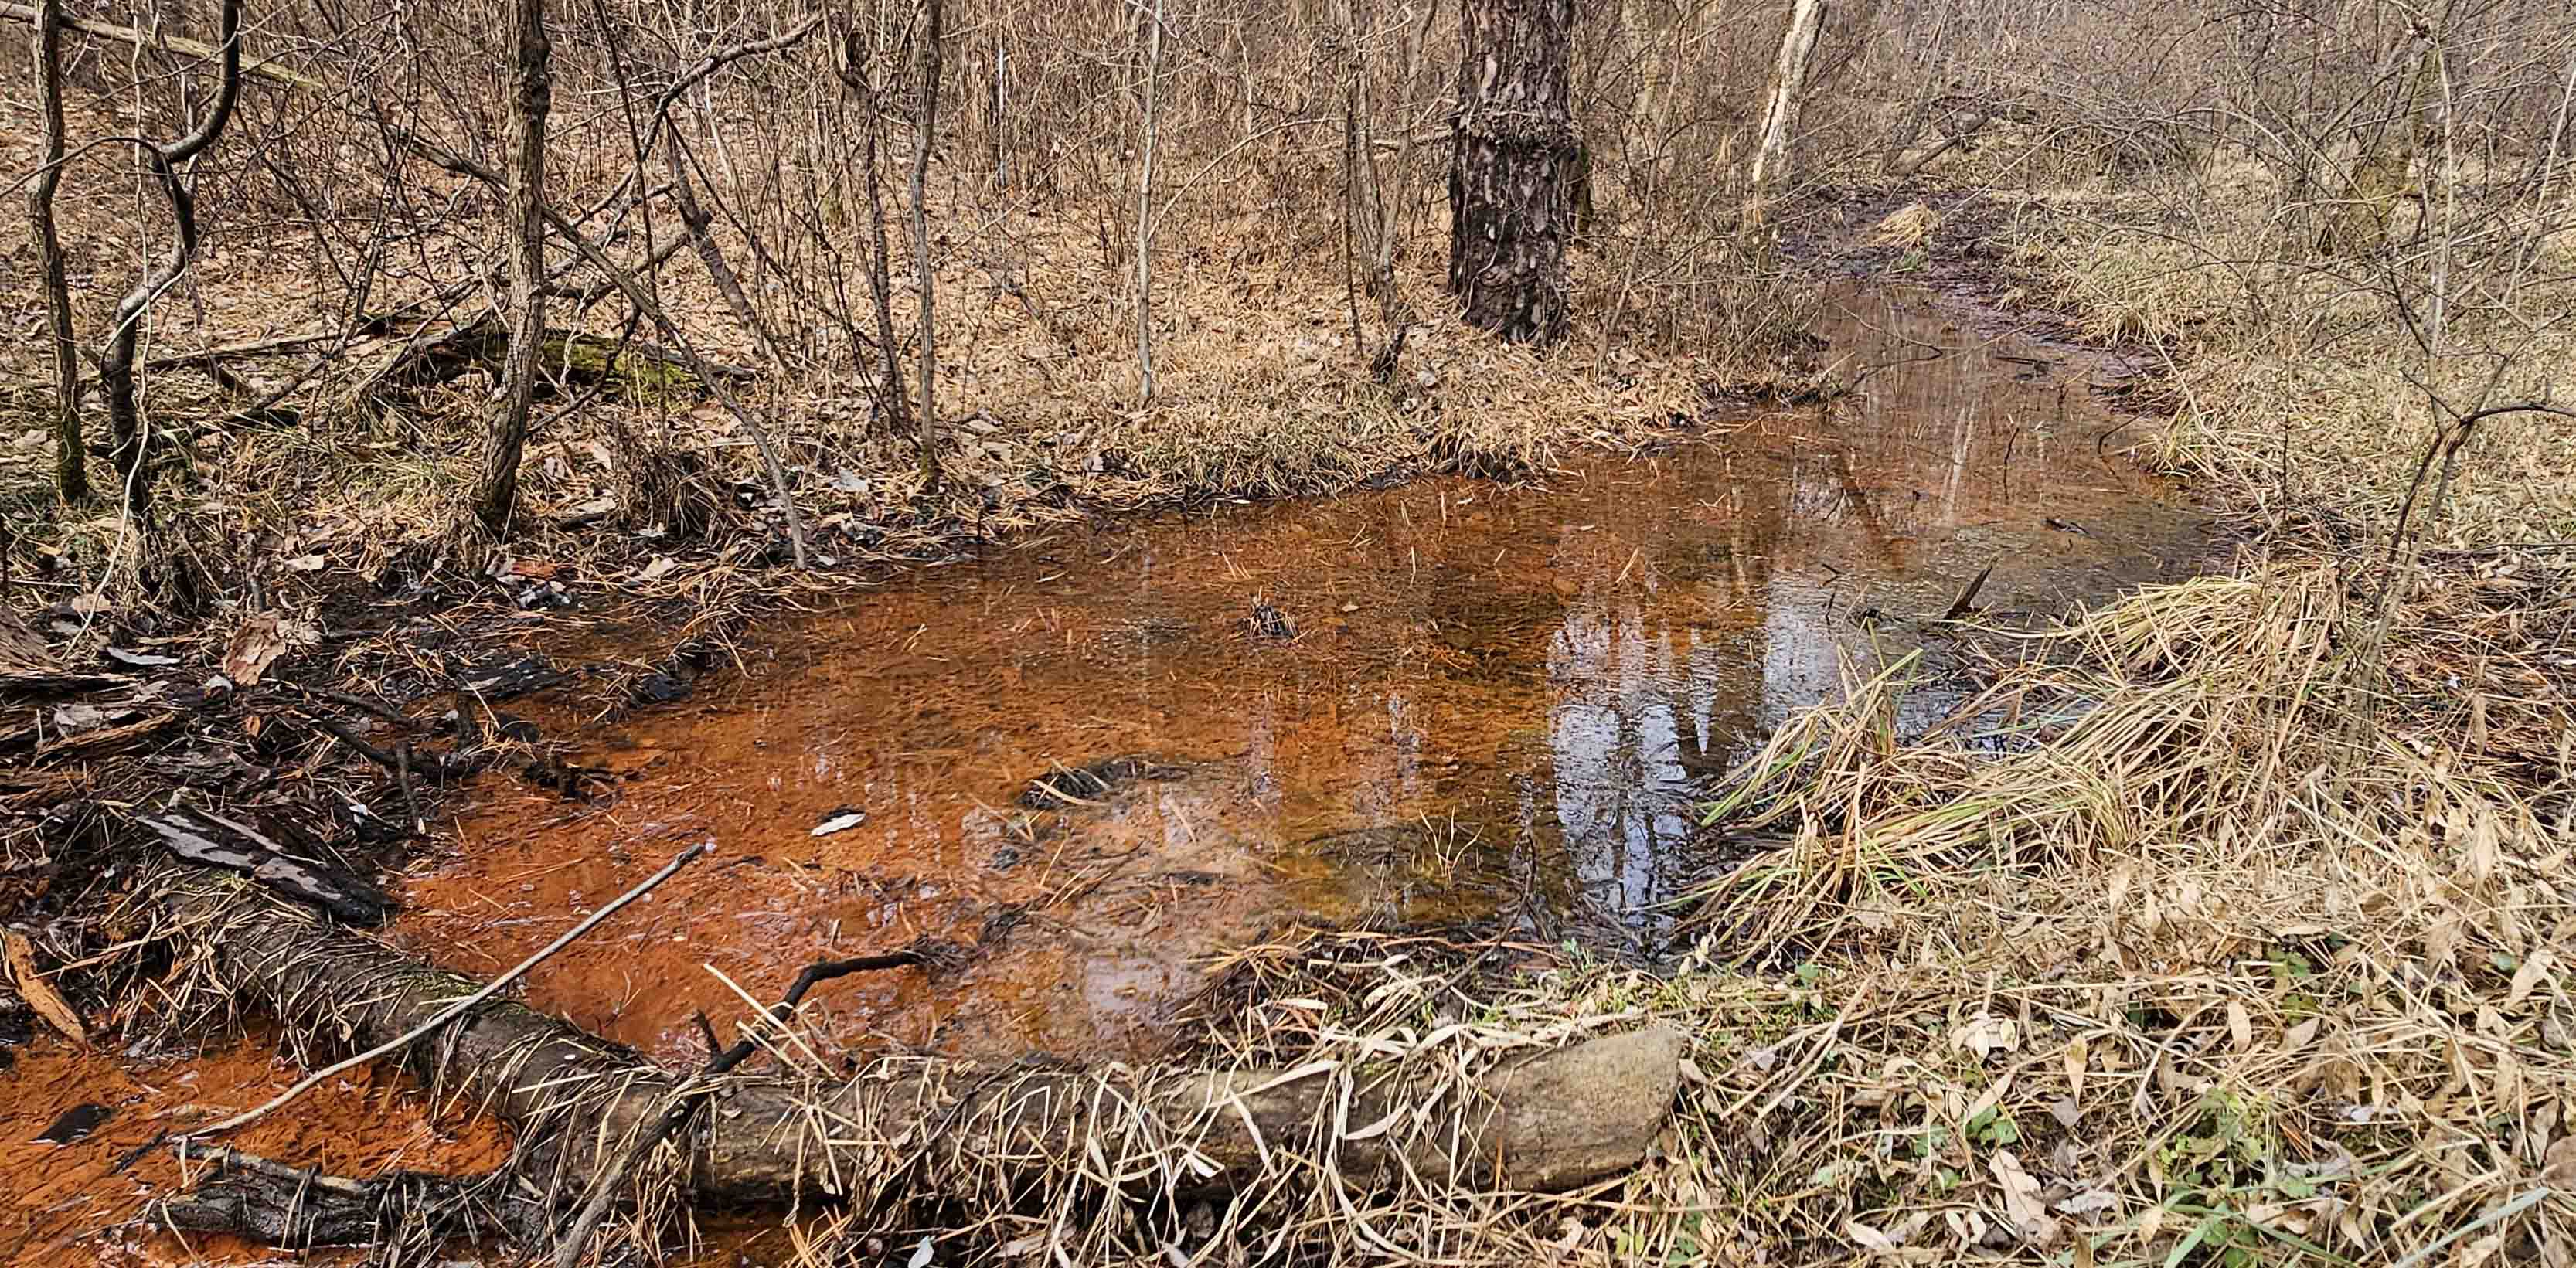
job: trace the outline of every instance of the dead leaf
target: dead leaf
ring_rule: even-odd
[[[1981,1059],[1996,1051],[2011,1052],[2018,1046],[2018,1026],[2013,1020],[1980,1011],[1952,1035],[1952,1046],[1974,1052]]]
[[[2323,1017],[2311,1017],[2294,1026],[2287,1032],[2284,1042],[2284,1055],[2297,1052],[2313,1039],[2321,1028]]]
[[[1856,1219],[1846,1221],[1846,1233],[1863,1248],[1875,1253],[1888,1253],[1899,1249],[1899,1244],[1885,1233]]]
[[[51,984],[42,977],[35,966],[32,945],[25,936],[14,931],[0,931],[0,939],[5,939],[5,957],[18,991],[33,1010],[49,1024],[78,1044],[86,1046],[89,1041],[85,1028],[76,1012]]]
[[[2457,951],[2464,934],[2464,920],[2455,912],[2450,912],[2434,921],[2426,930],[2424,936],[2425,958],[2435,966],[2450,967],[2455,965]]]
[[[2514,1008],[2523,1002],[2537,985],[2547,978],[2556,958],[2554,951],[2543,949],[2526,958],[2514,974],[2503,1006],[2508,1009]]]
[[[2047,1223],[2046,1207],[2039,1199],[2041,1187],[2037,1180],[2028,1174],[2011,1151],[1998,1151],[1989,1158],[1989,1168],[2004,1193],[2007,1211],[2016,1227],[2026,1233],[2036,1232]]]
[[[76,596],[69,601],[69,607],[75,614],[87,617],[93,617],[104,614],[111,610],[110,602],[102,595],[96,592],[86,592]]]
[[[2236,1049],[2241,1052],[2252,1050],[2253,1036],[2250,1014],[2241,1002],[2230,1000],[2227,1010],[2227,1019],[2230,1036]]]
[[[223,664],[223,672],[236,686],[247,687],[256,684],[270,667],[287,648],[287,639],[278,618],[272,614],[263,614],[244,624],[236,633],[230,643]]]
[[[2562,1137],[2551,1145],[2544,1156],[2544,1163],[2540,1178],[2542,1183],[2561,1189],[2576,1188],[2576,1134]]]
[[[327,563],[326,556],[316,553],[285,559],[283,564],[288,570],[298,572],[311,572],[321,570]]]
[[[58,731],[66,735],[77,734],[107,725],[124,711],[85,703],[69,703],[55,707],[52,718],[53,724]]]
[[[654,581],[668,574],[676,568],[676,562],[672,557],[656,554],[640,572],[638,579],[644,582]]]

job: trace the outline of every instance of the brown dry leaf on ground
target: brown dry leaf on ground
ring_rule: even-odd
[[[288,638],[280,619],[272,614],[263,614],[247,622],[236,632],[227,649],[222,664],[224,674],[238,686],[247,687],[257,684],[269,668],[288,648]]]

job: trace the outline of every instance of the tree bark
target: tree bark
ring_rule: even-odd
[[[241,80],[240,0],[225,0],[220,16],[218,95],[197,127],[172,144],[138,141],[145,163],[171,206],[175,236],[169,255],[147,273],[119,304],[99,377],[108,410],[116,464],[132,516],[139,523],[149,523],[152,505],[148,456],[150,438],[144,431],[137,397],[136,358],[142,325],[153,301],[177,282],[195,256],[199,238],[192,188],[179,176],[179,169],[215,142],[227,125],[239,96]]]
[[[1151,210],[1158,134],[1157,108],[1159,97],[1163,17],[1163,0],[1154,0],[1146,15],[1151,25],[1145,71],[1143,130],[1140,179],[1137,198],[1136,321],[1137,354],[1140,374],[1140,404],[1150,405],[1156,389],[1152,345],[1152,279],[1151,256],[1153,219]]]
[[[1774,231],[1768,220],[1768,207],[1779,200],[1787,189],[1791,168],[1791,146],[1808,66],[1819,37],[1824,14],[1824,0],[1795,0],[1766,103],[1749,185],[1750,189],[1741,231],[1746,238],[1768,243]]]
[[[65,23],[61,0],[42,0],[36,19],[33,50],[43,137],[42,164],[28,197],[30,219],[46,295],[55,381],[56,480],[59,497],[67,504],[84,500],[90,495],[79,410],[80,379],[65,256],[60,243],[53,206],[66,153],[60,38]]]
[[[871,248],[867,272],[877,331],[876,342],[882,365],[882,388],[879,401],[887,431],[898,436],[911,430],[909,399],[891,312],[891,253],[879,161],[884,139],[884,117],[879,89],[867,70],[874,50],[865,31],[854,28],[845,35],[842,79],[863,105],[863,149],[860,162],[867,198]]]
[[[488,536],[505,537],[515,509],[518,472],[533,400],[535,379],[544,336],[545,301],[543,188],[547,126],[551,102],[550,44],[545,28],[544,0],[509,0],[513,60],[508,187],[512,328],[502,373],[502,406],[490,432],[473,501],[473,513]]]
[[[1466,0],[1460,11],[1463,43],[1450,179],[1453,218],[1450,284],[1471,323],[1510,341],[1548,343],[1562,338],[1570,319],[1570,287],[1566,257],[1577,142],[1571,121],[1569,69],[1574,0]]]
[[[942,0],[925,0],[925,19],[921,47],[921,101],[909,188],[912,235],[916,267],[921,348],[917,364],[919,387],[919,462],[925,492],[936,489],[941,476],[937,456],[938,418],[935,405],[936,331],[934,316],[934,269],[930,254],[925,201],[927,172],[935,139],[941,72]]]
[[[1293,1071],[1159,1072],[1120,1065],[1089,1072],[984,1067],[936,1058],[884,1057],[841,1079],[733,1075],[701,1083],[660,1069],[563,1021],[498,998],[415,1042],[403,1063],[442,1090],[552,1141],[552,1170],[569,1193],[653,1127],[683,1088],[710,1096],[717,1108],[675,1136],[677,1177],[696,1201],[741,1205],[935,1190],[940,1182],[1000,1168],[1025,1180],[1083,1157],[1084,1142],[1106,1138],[1168,1153],[1171,1165],[1126,1169],[1173,1185],[1232,1187],[1295,1158],[1316,1163],[1318,1112],[1343,1094],[1342,1076],[1323,1063]],[[1350,1078],[1346,1134],[1329,1140],[1332,1167],[1361,1184],[1408,1167],[1425,1182],[1530,1190],[1566,1189],[1636,1165],[1657,1135],[1678,1091],[1682,1035],[1654,1027],[1541,1052],[1483,1076],[1481,1093],[1428,1099],[1406,1082]],[[245,1000],[266,1007],[300,1043],[364,1049],[410,1031],[480,984],[424,964],[227,873],[184,867],[165,893],[188,950]],[[1422,1122],[1395,1109],[1437,1103]]]

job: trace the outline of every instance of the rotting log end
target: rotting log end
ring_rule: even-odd
[[[1515,1065],[1488,1081],[1504,1120],[1499,1136],[1502,1169],[1518,1187],[1539,1190],[1563,1190],[1637,1166],[1660,1131],[1678,1092],[1686,1036],[1676,1027],[1658,1024],[1633,1032],[1598,1039]]]

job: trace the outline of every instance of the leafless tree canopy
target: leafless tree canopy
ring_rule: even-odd
[[[1212,297],[1261,308],[1263,286],[1339,299],[1337,347],[1404,408],[1404,354],[1424,320],[1497,305],[1452,258],[1446,190],[1454,156],[1495,130],[1468,98],[1494,82],[1466,42],[1522,10],[1562,20],[1529,48],[1561,48],[1570,150],[1533,227],[1564,236],[1570,264],[1524,270],[1556,298],[1522,334],[1579,328],[1575,347],[1597,357],[1620,345],[1759,355],[1796,325],[1797,298],[1734,231],[1749,210],[1776,204],[1790,239],[1818,212],[1801,191],[1925,176],[2022,189],[2211,171],[2212,155],[2248,156],[2276,187],[2277,254],[2377,274],[2429,224],[2428,170],[2446,163],[2484,191],[2521,190],[2526,214],[2465,249],[2530,256],[2556,216],[2571,19],[2549,0],[2476,0],[2433,13],[2373,0],[2240,5],[1855,1],[1800,27],[1796,7],[1631,0],[1554,9],[1471,0],[1011,4],[962,14],[887,0],[853,10],[601,0],[363,8],[186,0],[85,4],[0,5],[30,38],[10,42],[12,82],[61,85],[61,150],[37,136],[19,157],[41,260],[62,244],[60,303],[33,269],[10,299],[46,313],[60,346],[13,353],[12,370],[44,389],[52,431],[116,456],[123,506],[141,514],[241,429],[286,424],[323,452],[399,445],[426,456],[488,531],[512,526],[523,443],[546,451],[575,425],[602,434],[611,519],[685,532],[738,512],[789,523],[831,470],[873,471],[877,449],[910,443],[925,498],[943,461],[978,461],[991,425],[1077,437],[1086,469],[1154,471],[1154,438],[1103,442],[1092,430],[1233,399],[1199,335]],[[538,34],[553,109],[532,137],[526,38]],[[53,480],[67,497],[88,493],[82,444],[58,444]],[[1080,399],[1034,424],[1030,399]],[[82,429],[83,383],[106,417]]]

